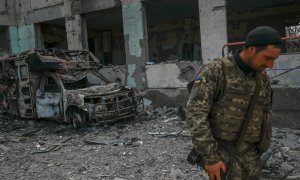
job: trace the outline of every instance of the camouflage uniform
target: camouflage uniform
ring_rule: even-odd
[[[237,139],[249,104],[250,98],[255,89],[255,77],[251,74],[246,75],[237,65],[231,55],[226,58],[218,59],[202,67],[196,77],[187,105],[187,110],[186,114],[188,127],[189,127],[192,135],[192,141],[196,150],[201,156],[204,164],[212,164],[222,160],[226,166],[236,146]],[[261,89],[259,93],[258,99],[244,139],[237,153],[236,157],[229,174],[230,179],[259,179],[260,175],[260,155],[256,146],[260,139],[262,122],[270,112],[272,93],[269,80],[264,73],[260,73],[261,77]]]

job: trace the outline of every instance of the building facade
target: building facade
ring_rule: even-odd
[[[0,48],[4,51],[16,53],[35,48],[88,49],[94,53],[105,66],[100,72],[113,82],[118,82],[136,88],[144,95],[146,104],[151,104],[155,106],[173,106],[184,105],[188,95],[186,89],[187,84],[202,65],[222,55],[222,47],[229,42],[243,41],[247,33],[256,26],[263,25],[271,26],[278,30],[282,36],[299,36],[300,4],[299,0],[276,0],[272,1],[264,0],[243,1],[235,0],[217,0],[211,1],[201,0],[74,0],[0,0]],[[284,52],[279,58],[273,71],[267,71],[272,76],[278,74],[283,70],[294,67],[300,63],[298,51],[300,51],[299,40],[296,39],[285,43]],[[293,88],[286,98],[299,95],[294,89],[300,86],[299,70],[295,70],[272,81],[275,87],[279,87],[277,91],[281,93],[282,88]],[[274,105],[279,109],[287,111],[290,105]],[[225,48],[225,54],[241,47],[234,47]]]

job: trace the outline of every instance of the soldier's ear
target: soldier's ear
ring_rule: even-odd
[[[255,54],[257,49],[256,48],[255,46],[251,46],[249,47],[248,47],[250,55],[251,54]]]
[[[244,49],[245,55],[246,57],[250,57],[254,55],[255,53],[256,55],[256,50],[257,50],[255,46],[250,46]]]

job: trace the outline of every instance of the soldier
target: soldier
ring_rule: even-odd
[[[270,27],[262,26],[254,29],[248,33],[244,49],[233,55],[230,55],[224,58],[217,59],[203,66],[195,77],[194,82],[187,105],[186,115],[187,119],[187,124],[191,132],[194,149],[201,159],[200,163],[208,174],[211,180],[231,179],[230,180],[260,179],[260,157],[262,152],[267,150],[270,142],[269,137],[266,149],[260,149],[260,145],[262,141],[262,135],[266,133],[265,122],[270,122],[272,94],[269,77],[263,72],[265,68],[272,68],[281,51],[282,41],[278,31]],[[257,98],[252,115],[243,137],[238,148],[237,143],[246,114],[249,110],[250,100],[254,93],[258,83],[261,87],[257,94]],[[267,128],[270,135],[271,123],[267,123]]]

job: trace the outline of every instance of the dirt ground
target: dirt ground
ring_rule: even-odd
[[[191,180],[208,179],[206,173],[195,166],[190,165],[186,160],[186,156],[192,147],[190,135],[186,127],[185,122],[177,109],[172,109],[162,108],[147,111],[147,115],[141,117],[134,120],[126,121],[111,125],[83,128],[75,131],[71,125],[59,124],[54,122],[44,121],[20,120],[4,115],[0,116],[0,180],[13,179],[68,179],[72,180],[87,179],[128,180],[135,179],[139,180],[176,179],[186,179]],[[263,172],[265,179],[275,179],[277,178],[296,179],[300,177],[300,131],[288,129],[273,129],[273,140],[271,149],[263,156],[264,162]]]

